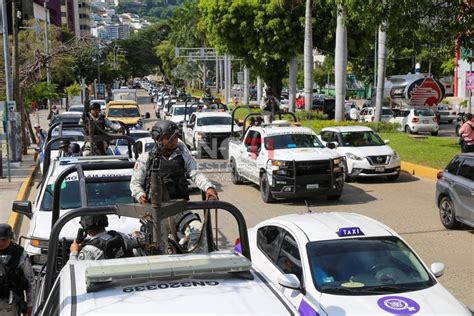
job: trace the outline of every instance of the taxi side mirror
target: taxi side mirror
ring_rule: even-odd
[[[31,201],[14,201],[13,204],[12,208],[14,212],[27,216],[30,220],[32,217],[32,208]]]
[[[296,275],[292,274],[283,274],[278,277],[278,283],[282,286],[286,288],[298,290],[300,290],[301,285],[299,280]]]
[[[444,274],[445,269],[445,265],[444,264],[439,262],[436,262],[432,264],[430,268],[431,268],[431,271],[435,277],[439,278],[440,277]]]

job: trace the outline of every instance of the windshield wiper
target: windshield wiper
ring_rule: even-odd
[[[420,287],[415,288],[399,285],[378,285],[376,286],[368,286],[363,288],[364,291],[371,292],[375,292],[384,294],[387,293],[398,293],[407,291],[411,291],[421,289]]]

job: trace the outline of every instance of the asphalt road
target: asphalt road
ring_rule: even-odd
[[[435,262],[443,262],[446,266],[445,274],[438,280],[452,293],[472,310],[474,310],[474,229],[446,230],[440,222],[437,208],[434,201],[435,191],[435,181],[419,179],[404,172],[396,182],[372,179],[348,184],[346,182],[342,198],[338,201],[328,201],[324,197],[307,200],[310,211],[315,212],[335,211],[342,212],[352,212],[368,216],[380,221],[393,229],[403,237],[428,266]],[[203,171],[217,186],[221,200],[232,203],[242,211],[249,228],[263,220],[284,214],[301,213],[308,210],[304,201],[283,201],[273,204],[266,204],[262,201],[257,185],[236,185],[232,184],[225,160],[198,159]],[[218,242],[221,247],[232,247],[238,234],[234,219],[229,216],[218,215]],[[442,124],[440,133],[441,137],[455,137],[454,124]],[[144,111],[153,113],[153,107],[145,97],[141,106]],[[145,125],[150,128],[156,120],[149,120]],[[201,199],[197,194],[193,199]]]
[[[342,212],[353,212],[368,216],[380,221],[397,231],[412,247],[425,263],[442,262],[446,265],[445,274],[439,280],[445,287],[472,310],[474,310],[474,229],[447,230],[441,225],[436,207],[434,203],[435,181],[416,178],[408,174],[402,174],[397,182],[390,182],[383,180],[366,180],[345,185],[342,198],[338,201],[327,201],[324,197],[307,200],[311,212],[337,211]],[[306,212],[307,208],[304,201],[283,201],[273,204],[265,204],[261,199],[258,188],[253,185],[232,185],[225,160],[198,159],[198,161],[206,174],[217,186],[221,200],[232,203],[241,210],[245,217],[248,228],[265,219],[285,214]],[[221,248],[232,247],[237,236],[235,221],[228,215],[219,215],[217,226],[218,243]],[[140,91],[139,101],[143,112],[150,112],[152,119],[154,110],[146,91]],[[145,120],[145,127],[150,128],[156,120]],[[22,231],[25,235],[29,222],[25,220]],[[37,193],[34,188],[29,197],[33,201]],[[442,129],[449,133],[449,125],[443,124]],[[196,193],[191,199],[201,199]],[[212,221],[215,225],[215,216]]]

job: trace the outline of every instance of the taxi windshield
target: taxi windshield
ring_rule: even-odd
[[[284,135],[277,135],[273,136],[265,137],[264,142],[265,148],[268,150],[272,150],[294,148],[320,148],[324,147],[316,135],[308,134],[286,134]]]
[[[313,281],[318,290],[324,293],[343,295],[371,295],[412,291],[426,288],[435,284],[435,280],[430,276],[414,253],[399,239],[395,237],[382,238],[369,238],[334,240],[310,242],[306,244]]]
[[[88,206],[101,206],[112,205],[120,203],[134,203],[133,196],[132,198],[129,186],[130,181],[129,177],[120,178],[120,180],[88,183],[86,183]],[[66,209],[81,208],[81,198],[79,192],[80,192],[79,181],[75,180],[76,181],[64,181],[61,186],[60,209]],[[40,207],[41,211],[52,211],[53,205],[53,196],[54,184],[49,184],[46,188],[42,202]]]
[[[140,114],[137,108],[131,107],[129,108],[110,108],[108,112],[108,117],[140,117]]]
[[[346,147],[354,147],[375,146],[381,146],[385,145],[384,141],[376,134],[372,131],[361,131],[359,132],[342,132],[341,134],[342,142],[341,146]]]

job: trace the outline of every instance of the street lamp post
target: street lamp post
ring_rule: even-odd
[[[44,4],[45,24],[44,43],[44,47],[46,59],[46,64],[45,62],[46,69],[47,83],[49,87],[49,85],[51,81],[49,67],[49,57],[48,59],[49,51],[49,46],[48,27],[49,29],[48,22],[48,9],[47,4],[50,0],[44,0]],[[51,111],[51,103],[49,99],[49,97],[47,101],[49,111]]]

